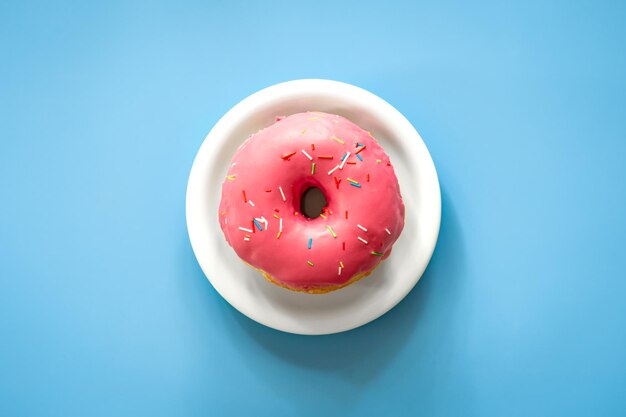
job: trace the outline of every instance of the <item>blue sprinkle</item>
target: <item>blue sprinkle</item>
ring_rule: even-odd
[[[362,161],[363,161],[363,160],[360,154],[356,154],[357,158]]]
[[[350,185],[360,188],[361,188],[361,185],[359,184],[354,183],[350,182]]]
[[[312,245],[312,238],[309,238],[308,245],[308,249],[311,249]]]
[[[345,160],[347,158],[348,154],[347,152],[342,158],[341,161]]]
[[[357,143],[357,146],[363,146],[363,144],[359,143]]]
[[[256,219],[253,219],[253,221],[256,226],[259,230],[260,231],[262,231],[263,230],[261,226]]]

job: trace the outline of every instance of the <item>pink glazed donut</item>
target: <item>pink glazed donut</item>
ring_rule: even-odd
[[[228,243],[242,260],[263,274],[270,282],[292,290],[313,293],[324,293],[344,287],[368,275],[384,259],[388,257],[404,226],[404,206],[396,176],[387,155],[371,134],[343,117],[319,112],[308,112],[277,119],[276,123],[249,137],[240,147],[233,158],[223,185],[219,214],[220,226]],[[303,193],[312,188],[319,188],[328,203],[314,219],[303,214],[301,204]]]

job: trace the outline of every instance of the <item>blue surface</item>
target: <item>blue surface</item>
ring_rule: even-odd
[[[94,4],[3,2],[0,10],[0,416],[368,416],[406,415],[443,416],[620,416],[626,415],[626,258],[624,254],[626,186],[626,3],[569,1],[377,3],[227,4],[129,1]],[[414,123],[429,147],[439,171],[443,195],[443,218],[439,243],[430,266],[415,290],[388,315],[353,332],[325,337],[300,337],[269,330],[240,315],[216,294],[197,265],[185,232],[184,199],[187,178],[195,153],[209,130],[222,114],[246,95],[276,82],[307,77],[331,78],[359,85],[387,99]]]

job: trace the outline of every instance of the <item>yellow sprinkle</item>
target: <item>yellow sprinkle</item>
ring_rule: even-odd
[[[307,260],[307,262],[312,268],[314,265],[311,261]]]
[[[376,160],[377,163],[381,163],[382,161],[379,159]]]
[[[345,142],[341,139],[333,135],[332,137],[331,135],[331,139],[335,140],[336,141],[341,144],[345,144]]]
[[[340,264],[342,268],[346,268],[345,267],[342,261],[340,261]]]
[[[327,226],[326,226],[329,231],[334,238],[338,237],[337,236],[333,230],[328,224]]]
[[[313,120],[311,121],[317,120],[320,118],[318,117],[312,117],[308,118],[308,120]]]
[[[321,217],[325,219],[327,218],[325,215],[320,213],[320,217]]]
[[[236,174],[232,174],[234,175],[228,175],[226,178],[231,181],[234,181],[236,178]]]
[[[280,219],[280,217],[276,214],[272,215],[275,217],[273,218]]]

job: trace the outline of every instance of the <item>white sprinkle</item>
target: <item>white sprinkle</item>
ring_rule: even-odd
[[[385,228],[385,231],[390,235],[391,235],[391,231],[390,233],[389,229]]]
[[[282,232],[283,226],[283,220],[281,217],[279,220],[279,232]]]
[[[262,220],[265,225],[265,230],[269,229],[268,228],[268,222],[265,218],[264,216],[261,216],[260,220]]]
[[[328,172],[328,175],[330,175],[336,170],[340,168],[340,166],[338,165],[336,166]]]
[[[232,166],[236,166],[236,162],[235,161],[232,165]]]
[[[339,166],[340,169],[343,169],[344,165],[349,157],[350,156],[350,152],[347,152],[347,154],[343,160],[342,160],[340,165]]]
[[[245,236],[243,240],[246,241],[250,241],[250,238],[246,237]]]
[[[246,228],[240,226],[239,228],[238,226],[238,229],[245,232],[252,233],[253,231],[253,230]]]
[[[357,238],[362,242],[367,245],[368,243],[366,240],[360,237]]]
[[[313,160],[313,158],[303,149],[302,148],[302,152],[309,160]]]
[[[253,200],[248,200],[249,204],[254,207],[255,207],[255,204],[251,201]]]
[[[358,229],[359,228],[365,232],[367,232],[367,229],[359,224],[357,224]]]
[[[278,186],[280,187],[278,187],[282,197],[283,201],[287,201],[286,200],[284,193],[282,189],[282,187]]]
[[[341,275],[342,269],[340,265],[338,268],[338,275]]]

